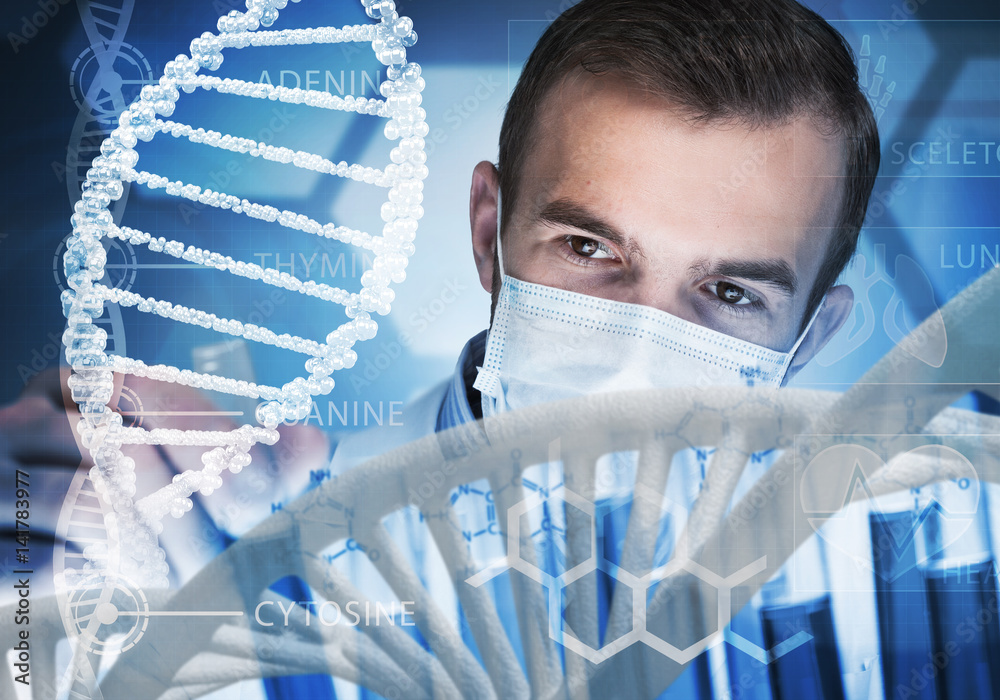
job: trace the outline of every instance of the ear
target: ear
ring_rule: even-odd
[[[814,358],[846,321],[854,306],[854,297],[852,289],[846,285],[840,285],[832,288],[828,291],[822,307],[804,339],[796,352],[785,378],[785,383],[806,364]]]
[[[499,188],[498,173],[493,164],[487,161],[479,162],[473,172],[470,196],[470,219],[473,251],[476,265],[482,286],[488,292],[492,292],[497,230],[497,203]]]

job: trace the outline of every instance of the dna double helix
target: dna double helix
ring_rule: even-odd
[[[429,132],[420,103],[424,82],[419,65],[407,60],[407,49],[417,42],[411,19],[398,15],[392,0],[364,0],[361,6],[374,23],[288,29],[272,28],[289,0],[248,0],[246,12],[232,11],[219,19],[216,33],[206,32],[191,42],[190,51],[167,63],[159,81],[144,86],[135,102],[122,112],[86,173],[63,258],[63,269],[68,286],[60,297],[67,323],[63,337],[66,357],[73,371],[67,383],[80,412],[78,431],[95,464],[88,474],[79,475],[66,501],[60,527],[67,544],[57,554],[57,581],[70,634],[79,635],[101,620],[117,589],[132,602],[144,600],[144,590],[166,587],[169,568],[158,540],[166,514],[179,518],[192,508],[192,494],[208,495],[222,485],[222,472],[238,473],[248,465],[254,444],[275,444],[278,423],[306,417],[314,397],[332,392],[335,373],[356,363],[355,343],[373,338],[379,328],[374,316],[389,314],[394,295],[392,284],[402,283],[422,210],[423,181],[428,175],[423,137]],[[373,255],[372,267],[361,276],[359,289],[351,290],[293,276],[208,249],[201,240],[175,240],[120,224],[129,186],[142,186],[188,202],[275,224],[285,230],[351,245]],[[379,213],[384,226],[377,235],[143,170],[137,147],[154,140],[181,139],[204,147],[368,185],[384,192]],[[318,341],[132,291],[128,286],[107,283],[108,246],[115,243],[134,247],[341,307],[347,319]],[[384,137],[393,144],[383,169],[329,160],[321,155],[170,120],[182,95],[203,91],[382,119]],[[108,348],[107,318],[121,319],[121,309],[129,308],[167,321],[210,329],[221,336],[264,344],[305,356],[304,373],[279,386],[153,363],[125,355],[123,344]],[[382,98],[342,97],[311,89],[290,88],[205,74],[221,67],[225,52],[260,48],[369,43],[388,78],[378,87]],[[255,422],[227,431],[180,430],[129,426],[107,405],[115,392],[115,372],[259,401]],[[186,469],[151,493],[136,497],[136,463],[121,450],[129,445],[202,447],[202,468]],[[94,37],[106,58],[122,36]],[[97,32],[107,23],[91,23]],[[118,14],[132,9],[126,2]]]
[[[77,539],[84,550],[66,570],[61,603],[39,602],[42,620],[64,611],[68,635],[75,638],[74,697],[100,697],[94,666],[82,657],[100,652],[109,634],[118,632],[117,648],[137,654],[135,663],[115,666],[100,684],[110,697],[124,697],[137,682],[154,691],[199,695],[245,677],[314,671],[352,679],[390,697],[401,690],[409,697],[610,697],[635,683],[665,688],[707,641],[657,657],[640,682],[628,662],[656,645],[644,627],[656,617],[697,631],[713,605],[708,595],[670,598],[670,593],[694,587],[704,552],[737,552],[755,562],[766,552],[766,566],[749,572],[758,587],[801,542],[802,531],[791,540],[781,515],[803,510],[787,489],[773,494],[756,487],[745,497],[763,516],[748,524],[726,511],[729,498],[702,498],[693,506],[685,547],[672,565],[648,571],[660,584],[650,601],[637,601],[624,586],[615,589],[609,626],[635,626],[614,644],[600,644],[592,570],[579,579],[582,602],[561,621],[551,605],[552,592],[533,581],[518,582],[514,608],[529,657],[523,670],[502,627],[501,613],[484,592],[461,584],[481,572],[454,530],[429,514],[447,509],[449,489],[484,478],[497,485],[550,458],[554,434],[568,446],[560,459],[575,492],[589,493],[595,458],[609,450],[639,449],[642,482],[653,484],[627,534],[625,560],[651,560],[662,504],[658,502],[674,450],[690,446],[688,440],[665,446],[658,435],[667,426],[687,426],[703,444],[727,443],[734,457],[717,460],[708,476],[714,493],[733,494],[750,450],[784,444],[796,432],[855,433],[874,425],[892,436],[921,428],[935,432],[996,434],[996,422],[944,409],[970,387],[995,391],[997,275],[977,286],[937,319],[956,343],[933,366],[921,357],[941,344],[937,326],[924,327],[845,396],[790,392],[763,404],[753,393],[669,392],[632,399],[594,397],[559,412],[547,407],[501,417],[489,426],[489,448],[474,430],[435,436],[385,456],[301,498],[242,539],[179,593],[161,590],[166,570],[155,536],[166,513],[183,517],[195,491],[208,495],[220,485],[219,474],[244,468],[254,442],[273,443],[277,422],[306,415],[310,397],[331,391],[333,372],[354,364],[353,344],[377,332],[373,315],[389,312],[392,283],[401,282],[420,211],[423,121],[419,69],[404,60],[414,37],[411,24],[396,16],[391,1],[363,3],[379,25],[266,32],[286,3],[250,1],[248,11],[221,18],[218,34],[202,37],[125,113],[87,178],[66,257],[67,356],[74,365],[72,389],[83,416],[80,429],[97,466],[76,481],[65,520],[92,533]],[[126,182],[363,248],[377,256],[359,294],[295,278],[188,244],[119,225],[108,209],[121,200]],[[138,169],[137,142],[168,136],[389,189],[381,238]],[[343,306],[349,320],[320,343],[102,284],[109,238]],[[321,629],[309,644],[301,610],[292,616],[292,626],[263,634],[276,656],[260,657],[261,631],[219,619],[194,620],[194,605],[223,607],[237,595],[248,610],[261,602],[286,602],[268,587],[290,571],[299,574],[331,601],[365,598],[335,571],[318,565],[322,551],[347,531],[382,556],[375,565],[400,599],[419,601],[417,622],[427,647],[392,632]],[[388,118],[384,135],[396,141],[391,164],[381,171],[169,121],[180,93],[196,89]],[[308,376],[277,387],[108,355],[99,325],[102,311],[118,306],[305,354]],[[219,67],[224,49],[342,41],[370,41],[389,74],[383,103],[198,74]],[[254,425],[223,433],[129,429],[105,405],[114,392],[113,371],[265,401]],[[402,509],[429,469],[446,465],[448,474],[422,510],[471,624],[480,657],[476,659],[380,520]],[[131,444],[206,447],[203,470],[190,470],[152,496],[135,500],[133,466],[119,448]],[[879,491],[920,486],[942,475],[891,462]],[[594,536],[584,528],[573,531],[571,566],[584,565]],[[525,492],[509,490],[496,509],[505,523],[527,505]],[[707,408],[729,406],[731,422],[719,423]],[[263,551],[280,553],[274,569],[259,567]],[[514,568],[534,570],[526,548]],[[791,452],[775,466],[786,471],[797,456]],[[916,421],[907,413],[910,399],[922,409]],[[509,542],[508,569],[522,542]],[[997,470],[981,469],[981,479],[997,481]],[[718,609],[721,626],[733,610]]]
[[[434,435],[382,455],[305,494],[244,535],[178,591],[148,590],[145,600],[120,580],[109,590],[110,608],[83,594],[73,599],[110,619],[112,608],[131,621],[146,614],[150,627],[124,663],[115,664],[99,684],[108,697],[126,697],[130,688],[143,687],[154,697],[203,694],[246,678],[322,672],[363,685],[386,697],[552,697],[655,697],[680,677],[738,612],[735,590],[757,591],[843,506],[969,476],[1000,483],[1000,425],[997,418],[949,407],[970,389],[996,394],[998,317],[984,314],[1000,298],[1000,276],[995,271],[976,282],[940,311],[954,344],[939,368],[924,363],[918,348],[896,348],[845,394],[794,389],[690,388],[594,396],[524,409]],[[636,493],[618,566],[623,570],[603,613],[595,548],[596,463],[604,454],[637,451]],[[785,697],[795,688],[814,688],[816,697],[845,697],[835,653],[800,631],[786,640],[766,639],[762,649],[729,633],[723,637],[736,653],[758,656],[770,674],[774,697]],[[566,548],[562,574],[544,575],[539,552],[514,524],[539,501],[524,475],[533,465],[560,463],[565,491]],[[656,552],[673,455],[695,444],[718,446],[669,563],[659,563]],[[466,544],[452,500],[456,487],[485,481],[492,492],[497,521],[504,524],[503,559],[483,563]],[[355,625],[334,623],[331,611],[374,608],[408,600],[420,641],[396,626],[378,625],[379,613]],[[409,530],[426,530],[448,580],[431,580],[391,532],[399,516]],[[858,457],[866,435],[883,435],[878,462],[866,462],[866,489],[846,488],[857,465],[823,448],[829,437]],[[885,632],[887,698],[904,679],[895,673],[916,658],[896,622]],[[263,625],[251,619],[180,615],[180,611],[224,609],[236,600],[244,611],[288,610],[284,623]],[[347,537],[367,559],[369,584],[362,586],[339,560],[323,556]],[[972,697],[955,692],[979,656],[973,643],[940,672],[949,689],[937,697]],[[782,450],[765,477],[740,494],[738,487],[751,455],[769,446]],[[299,576],[312,595],[310,609],[275,591],[273,585],[287,576]],[[502,606],[484,585],[501,567],[525,574],[508,580],[513,598]],[[461,607],[472,642],[460,632],[446,606],[449,597]],[[913,438],[947,436],[949,444],[913,449]],[[934,323],[928,323],[910,342],[933,345]],[[900,611],[879,601],[879,621]],[[507,632],[508,618],[516,618],[518,636]],[[375,585],[376,578],[392,591],[385,598]],[[125,627],[124,638],[130,644],[137,632]],[[898,580],[882,570],[884,584]],[[816,662],[818,675],[801,666]]]

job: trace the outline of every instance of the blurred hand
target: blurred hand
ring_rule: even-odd
[[[30,485],[31,564],[39,574],[49,563],[62,503],[77,470],[92,467],[90,455],[79,446],[76,430],[79,414],[56,370],[49,370],[33,377],[16,403],[0,408],[0,473],[4,481],[1,526],[10,533],[0,554],[0,579],[16,567],[14,551],[15,471],[27,472]],[[184,582],[225,546],[226,536],[237,537],[272,513],[272,504],[286,503],[307,489],[310,471],[327,467],[330,448],[325,434],[314,427],[280,426],[280,439],[275,446],[257,445],[251,450],[252,463],[239,474],[223,473],[224,486],[209,496],[194,494],[195,508],[179,520],[167,516],[160,539],[177,582]],[[161,428],[228,431],[238,427],[231,417],[218,410],[203,392],[186,387],[129,376],[122,391],[120,375],[116,375],[116,391],[111,405],[118,404],[121,391],[128,392],[128,409],[138,415],[125,415],[124,425],[141,425],[144,429]],[[136,461],[136,501],[170,483],[175,473],[202,468],[203,447],[125,446],[122,451]]]
[[[31,379],[16,403],[0,408],[0,472],[3,483],[2,517],[4,526],[14,530],[14,512],[16,473],[18,468],[29,475],[30,523],[32,534],[54,533],[62,499],[52,497],[67,490],[77,468],[82,465],[89,469],[91,462],[83,459],[64,407],[58,369],[41,372]]]
[[[224,485],[211,495],[201,497],[201,503],[217,526],[237,537],[271,513],[272,504],[287,502],[301,494],[308,486],[311,471],[327,467],[329,460],[329,443],[324,433],[313,426],[281,426],[277,429],[281,438],[275,445],[256,444],[251,450],[252,463],[237,475],[226,471],[222,475]],[[230,431],[250,421],[250,417],[239,417],[240,423],[213,404],[203,392],[180,385],[159,383],[147,379],[128,377],[125,388],[136,398],[143,412],[141,425],[144,429],[165,428],[210,431]],[[156,464],[158,459],[166,464],[170,472],[163,485],[182,470],[201,469],[205,448],[188,446],[134,447],[125,452],[136,460],[137,472],[147,472],[146,464]]]

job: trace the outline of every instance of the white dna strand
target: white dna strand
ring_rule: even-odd
[[[207,32],[191,42],[190,53],[168,62],[158,83],[144,86],[138,99],[122,114],[89,170],[72,219],[73,233],[66,246],[64,269],[69,288],[60,297],[68,324],[63,338],[72,374],[67,383],[82,415],[77,429],[96,466],[74,488],[77,496],[98,497],[88,508],[104,515],[95,528],[104,531],[84,552],[85,563],[66,566],[58,585],[70,594],[101,588],[92,581],[124,581],[137,590],[166,587],[168,568],[157,538],[167,513],[179,518],[192,508],[191,494],[209,495],[222,484],[221,472],[239,473],[250,461],[249,451],[256,443],[274,444],[278,422],[304,418],[313,397],[333,391],[333,373],[355,364],[354,343],[374,337],[379,326],[371,316],[388,314],[394,295],[390,284],[402,282],[422,209],[422,181],[427,175],[423,138],[428,132],[420,94],[425,84],[418,64],[407,61],[406,51],[417,39],[410,19],[398,15],[392,0],[363,0],[362,7],[375,23],[337,27],[270,29],[288,0],[247,0],[247,12],[233,11],[218,20],[218,33]],[[173,196],[360,248],[373,254],[372,267],[361,276],[361,291],[354,292],[273,270],[199,247],[197,241],[170,240],[120,224],[120,203],[131,183]],[[384,225],[379,236],[168,178],[139,168],[138,143],[173,138],[366,184],[388,191],[380,212]],[[348,320],[318,341],[268,329],[101,283],[106,271],[107,245],[120,242],[344,307]],[[383,135],[394,144],[385,169],[331,161],[319,155],[170,121],[182,91],[189,94],[199,90],[364,115],[385,120]],[[101,325],[105,313],[117,314],[121,307],[306,355],[306,373],[279,387],[144,362],[107,351],[108,332]],[[340,97],[314,90],[278,87],[200,73],[221,67],[224,52],[248,48],[348,43],[370,43],[377,59],[387,67],[387,79],[380,86],[381,98]],[[257,426],[245,425],[231,431],[153,430],[123,426],[121,416],[106,405],[114,392],[114,372],[258,400]],[[185,470],[156,492],[136,499],[135,464],[120,448],[129,445],[176,445],[204,447],[203,468]],[[71,616],[66,623],[75,628],[80,623]]]
[[[143,56],[127,54],[126,49],[135,50],[124,42],[134,6],[134,0],[109,0],[103,3],[79,3],[77,7],[90,45],[76,60],[71,69],[71,84],[78,77],[80,94],[76,96],[79,108],[68,143],[63,174],[71,207],[79,200],[92,161],[101,155],[100,146],[127,105],[124,87],[142,84],[143,78],[151,77],[151,69]],[[103,328],[107,335],[106,353],[124,356],[127,351],[125,330],[120,307],[110,304],[105,306],[105,314],[93,319],[94,324]],[[135,267],[130,264],[133,253],[126,242],[109,240],[109,258],[118,258],[117,272],[115,263],[105,264],[106,276],[98,281],[111,286],[127,285]],[[122,184],[122,195],[115,200],[110,201],[107,208],[115,224],[119,224],[127,203],[131,183],[125,180]],[[56,284],[64,291],[62,263],[65,247],[61,245],[57,250],[52,266]],[[115,64],[120,55],[132,69],[127,76],[117,73]]]
[[[977,454],[975,470],[981,482],[1000,483],[1000,419],[948,406],[971,390],[1000,396],[1000,317],[991,312],[1000,300],[1000,270],[978,279],[940,311],[952,343],[939,368],[920,361],[922,344],[938,342],[936,321],[919,327],[844,394],[793,389],[691,388],[603,395],[525,409],[433,435],[374,459],[316,488],[260,524],[211,562],[179,592],[149,590],[146,602],[124,593],[122,611],[140,619],[144,603],[157,611],[222,610],[237,601],[248,614],[237,618],[183,616],[145,617],[144,637],[100,679],[103,698],[133,697],[137,687],[149,698],[198,697],[246,678],[324,672],[358,683],[387,698],[655,698],[712,639],[705,621],[714,617],[720,630],[736,612],[725,594],[735,581],[758,590],[810,535],[808,501],[845,483],[852,465],[827,463],[819,479],[802,480],[817,455],[809,436],[883,435],[885,462],[867,482],[873,495],[891,494],[953,478],[968,466],[963,454]],[[567,571],[583,569],[562,631],[554,629],[550,593],[539,576],[512,577],[511,586],[525,668],[518,661],[497,605],[477,580],[484,574],[456,527],[450,495],[460,485],[487,478],[494,492],[498,521],[511,524],[530,499],[519,478],[530,465],[552,462],[555,441],[567,486],[581,504],[594,496],[596,460],[611,451],[638,450],[636,489],[662,495],[674,453],[695,444],[719,446],[672,559],[666,566],[652,566],[662,505],[649,498],[634,501],[621,561],[633,571],[646,569],[644,589],[616,586],[607,625],[625,632],[602,646],[598,639],[593,557],[593,523],[580,516],[567,531]],[[400,600],[413,601],[413,617],[426,646],[396,626],[326,624],[268,587],[289,574],[301,577],[317,604],[371,603],[371,587],[361,588],[321,555],[349,535],[370,553],[371,566]],[[389,532],[385,516],[409,509],[414,494],[449,580],[433,586],[416,573],[411,556]],[[776,445],[782,453],[766,474],[787,477],[759,479],[732,509],[729,505],[750,453]],[[468,622],[480,663],[436,597],[449,582]],[[535,552],[508,526],[504,566],[519,558],[519,571],[535,569]],[[914,433],[950,436],[954,457],[908,449]],[[649,630],[665,622],[677,630],[693,632],[693,644],[672,649],[654,641]],[[279,605],[291,612],[285,625],[258,626],[249,612]],[[54,605],[42,600],[38,610],[43,620],[55,614]],[[4,632],[3,645],[12,649],[17,642],[13,629]]]

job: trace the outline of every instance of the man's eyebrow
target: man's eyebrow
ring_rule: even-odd
[[[626,235],[584,207],[568,199],[557,199],[547,204],[538,215],[538,220],[549,224],[577,229],[605,239],[620,247],[634,257],[644,257],[641,248],[634,239]]]
[[[763,260],[729,260],[701,261],[691,266],[690,270],[693,274],[701,276],[708,276],[712,275],[737,278],[766,283],[782,290],[789,296],[793,296],[797,287],[797,279],[794,271],[784,260],[776,259],[765,259]]]

